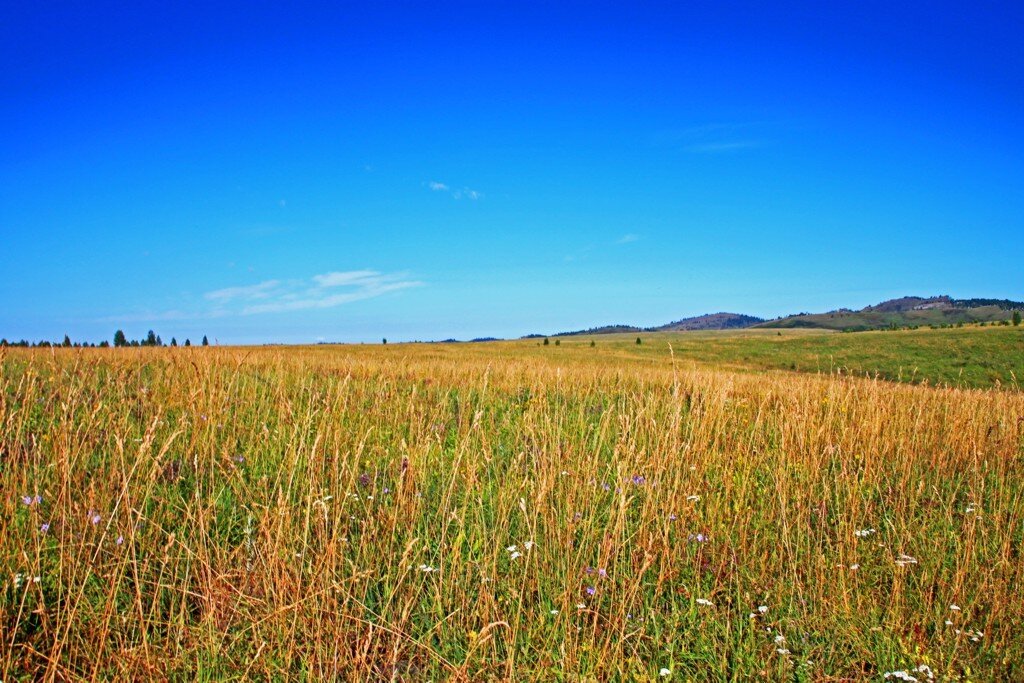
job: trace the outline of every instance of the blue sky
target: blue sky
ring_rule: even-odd
[[[0,26],[0,337],[110,339],[114,330],[234,343],[432,339],[550,332],[609,323],[655,324],[719,309],[768,316],[864,305],[906,294],[1024,298],[1024,6],[1019,3],[496,3],[160,3],[57,2],[12,4]]]

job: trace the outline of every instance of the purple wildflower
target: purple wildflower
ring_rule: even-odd
[[[602,489],[605,491],[609,491],[610,489],[610,485],[607,483],[602,483]]]
[[[116,545],[121,546],[119,545],[123,545],[124,539],[123,535],[119,535],[116,540]]]
[[[596,588],[592,586],[587,586],[589,587],[586,587],[585,591],[587,595],[592,596],[596,594]]]
[[[668,518],[670,522],[671,521],[675,521],[677,520],[677,516],[675,513],[671,513]]]
[[[602,578],[607,578],[607,571],[603,568],[599,568],[598,571],[598,575]]]
[[[50,522],[45,522],[47,523],[43,523],[40,527],[40,531],[43,533],[47,533],[49,531],[50,527]]]
[[[33,502],[33,500],[31,496],[25,495],[27,496],[22,496],[21,500],[22,500],[23,504],[27,506],[31,506]]]
[[[646,480],[644,476],[640,475],[634,475],[631,479],[633,484],[639,486],[645,484]]]

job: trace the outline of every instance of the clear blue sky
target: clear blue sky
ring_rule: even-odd
[[[755,2],[641,3],[244,3],[7,3],[0,30],[0,337],[101,340],[120,327],[133,338],[152,328],[162,335],[238,343],[508,336],[613,323],[653,324],[721,309],[765,316],[865,305],[904,294],[1024,298],[1024,3],[816,2],[795,4]]]

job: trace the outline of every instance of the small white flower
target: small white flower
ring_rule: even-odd
[[[958,605],[954,604],[951,604],[949,608],[952,611],[961,611],[961,609]]]
[[[896,565],[903,567],[912,564],[917,564],[917,560],[913,557],[905,554],[900,554],[895,562]]]
[[[550,612],[551,615],[555,615],[559,614],[559,610],[555,609],[550,610]]]
[[[506,549],[509,553],[513,553],[517,551],[517,546],[515,545],[511,545],[506,548]]]
[[[768,612],[768,608],[766,605],[762,605],[757,608],[759,613],[764,614]]]
[[[785,648],[777,648],[777,653],[784,656],[791,654],[789,650]]]
[[[774,642],[778,644],[779,643],[781,643],[785,641],[785,637],[780,634],[775,637]]]
[[[511,560],[515,560],[522,556],[522,553],[518,552],[519,551],[515,551],[511,553],[510,558]]]
[[[587,608],[586,604],[582,603],[578,603],[576,606],[578,610],[584,610]]]
[[[700,500],[700,496],[698,495],[690,495],[685,499],[689,502],[696,502]]]
[[[709,600],[701,598],[699,598],[695,600],[696,604],[704,606],[714,606],[713,603]]]
[[[667,677],[671,675],[671,670],[663,667],[659,671],[659,676],[662,677]]]
[[[865,529],[855,531],[854,534],[857,537],[863,538],[871,535],[877,533],[877,530],[873,528]]]
[[[531,540],[529,540],[524,542],[524,546],[528,551],[532,549],[532,548],[535,544],[535,542]]]
[[[852,564],[851,564],[849,568],[852,570],[856,571],[857,570],[860,568],[860,565],[856,563]]]

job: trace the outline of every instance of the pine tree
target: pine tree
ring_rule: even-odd
[[[209,346],[209,342],[207,337],[205,334],[202,339],[202,346]]]
[[[115,333],[113,339],[113,345],[116,347],[122,347],[127,346],[127,340],[125,335],[122,330],[118,329]]]
[[[177,347],[177,345],[178,345],[175,337],[172,337],[170,344],[171,347]]]
[[[71,347],[72,343],[70,337],[66,334],[64,337],[62,344],[63,347]]]
[[[186,347],[190,347],[191,345],[191,343],[189,339],[187,337],[183,345]]]

